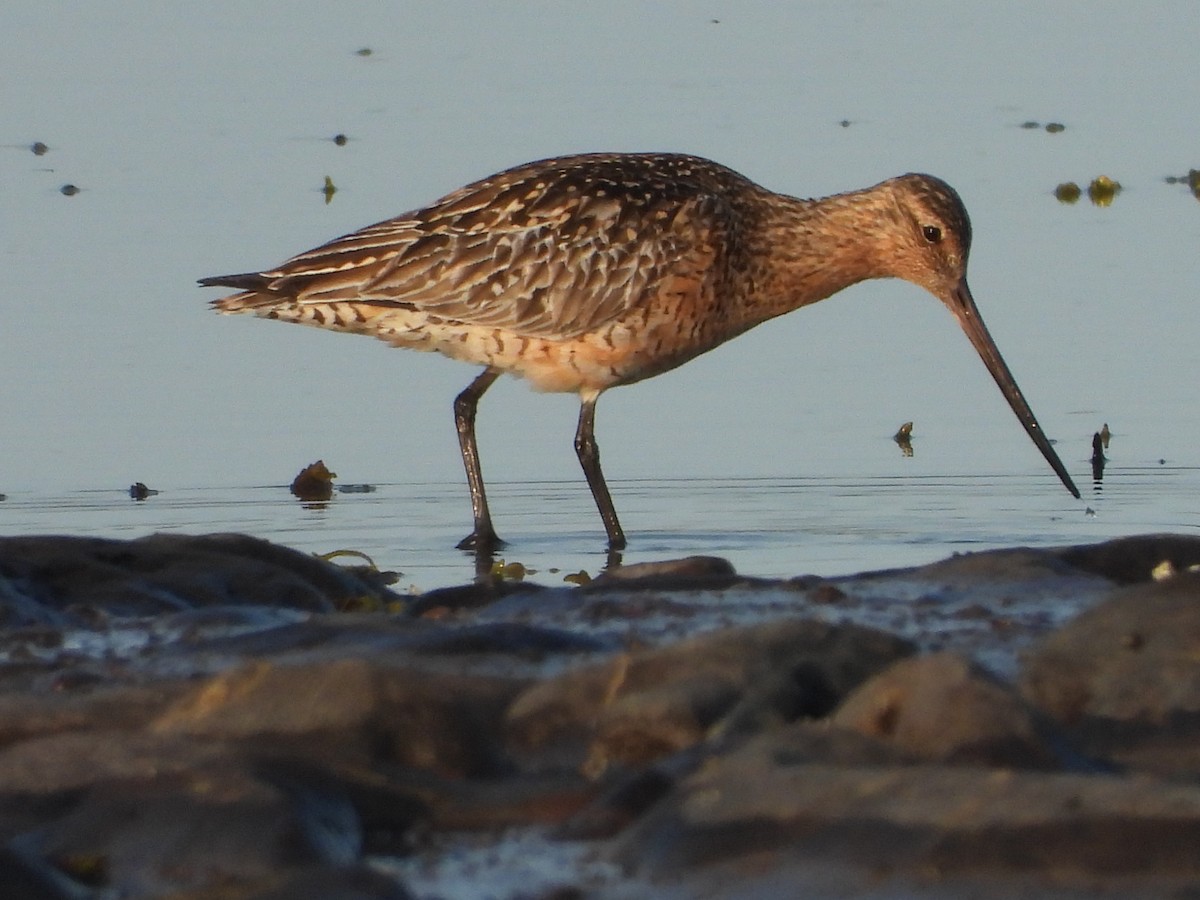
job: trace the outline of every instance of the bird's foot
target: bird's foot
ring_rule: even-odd
[[[491,554],[507,546],[506,542],[499,538],[491,529],[484,531],[475,530],[456,545],[457,549],[474,552],[478,554]]]

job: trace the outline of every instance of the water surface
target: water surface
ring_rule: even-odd
[[[1034,470],[1020,475],[996,475],[614,480],[612,488],[631,543],[622,560],[631,563],[697,554],[725,556],[744,574],[771,577],[817,574],[828,576],[929,563],[956,553],[1013,546],[1059,546],[1152,531],[1200,532],[1200,514],[1193,499],[1200,494],[1200,468],[1165,466],[1110,468],[1102,485],[1085,485],[1083,505],[1054,487],[1053,475]],[[0,507],[6,534],[61,533],[130,537],[161,531],[195,533],[238,530],[318,554],[348,549],[367,554],[380,568],[400,572],[399,590],[420,590],[467,582],[475,577],[475,557],[453,547],[470,529],[470,511],[465,484],[449,483],[379,483],[371,493],[338,493],[328,503],[304,503],[291,496],[286,486],[168,488],[140,503],[121,490],[92,490],[58,494],[14,493]],[[496,482],[490,495],[496,526],[509,545],[497,557],[533,570],[528,577],[548,585],[582,570],[593,577],[609,564],[602,526],[582,477],[562,482]]]
[[[768,575],[919,563],[959,550],[1015,543],[1062,543],[1146,530],[1194,529],[1200,419],[1196,412],[1200,202],[1163,178],[1199,166],[1200,114],[1190,100],[1200,8],[1192,3],[714,4],[617,2],[599,5],[262,2],[167,5],[136,1],[120,5],[34,4],[8,10],[0,38],[0,260],[5,318],[0,334],[0,419],[4,424],[0,534],[45,530],[131,536],[159,529],[239,529],[314,550],[362,548],[421,587],[462,580],[471,563],[451,548],[470,526],[449,404],[474,374],[468,366],[358,338],[209,313],[196,277],[264,267],[339,234],[427,202],[465,182],[528,159],[587,150],[682,150],[711,156],[780,191],[809,196],[860,187],[908,170],[931,171],[957,186],[974,218],[971,285],[1000,348],[1076,481],[1087,485],[1091,435],[1108,421],[1115,434],[1103,496],[1074,501],[1056,483],[948,314],[914,286],[876,281],[763,326],[672,373],[603,397],[596,431],[631,545],[627,560],[692,552],[729,554],[742,570]],[[572,451],[575,398],[539,396],[506,378],[480,404],[479,437],[499,530],[514,542],[510,554],[535,567],[594,570],[604,563],[599,527]],[[376,483],[380,490],[309,510],[276,487],[318,457],[347,481]],[[1105,174],[1125,187],[1110,208],[1057,203],[1053,187]],[[904,460],[887,438],[905,421],[915,421],[915,457]],[[121,492],[137,480],[163,492],[135,506]],[[328,175],[339,189],[327,205],[320,189]],[[1060,134],[1021,124],[1062,122]]]

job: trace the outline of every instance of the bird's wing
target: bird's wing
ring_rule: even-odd
[[[372,225],[289,260],[277,269],[263,273],[255,293],[306,304],[351,301],[401,306],[448,320],[508,330],[522,335],[569,338],[595,328],[636,306],[702,239],[709,242],[724,223],[724,199],[705,185],[677,179],[624,178],[594,165],[523,167],[468,186],[423,209]]]

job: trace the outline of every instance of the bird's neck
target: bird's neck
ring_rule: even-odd
[[[780,195],[769,206],[753,235],[758,247],[751,251],[751,258],[766,261],[754,281],[755,307],[768,318],[817,302],[863,280],[889,276],[888,263],[875,236],[885,233],[885,221],[894,214],[894,202],[884,184],[864,190],[809,201]]]

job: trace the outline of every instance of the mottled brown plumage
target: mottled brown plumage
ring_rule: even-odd
[[[930,175],[906,175],[860,191],[809,201],[771,192],[718,163],[680,154],[592,154],[544,160],[517,167],[464,187],[427,206],[341,237],[266,272],[202,279],[201,285],[235,287],[242,292],[214,302],[216,309],[376,336],[397,346],[436,351],[487,368],[455,401],[456,420],[474,508],[475,529],[461,546],[488,550],[498,545],[487,507],[473,428],[476,402],[501,372],[520,374],[541,390],[578,392],[582,405],[576,447],[614,550],[626,543],[602,474],[592,433],[595,401],[604,390],[665,372],[770,318],[814,302],[867,278],[898,277],[921,285],[945,302],[959,320],[1031,436],[1070,491],[1077,491],[1035,420],[983,325],[965,282],[972,229],[964,207],[952,188]]]

